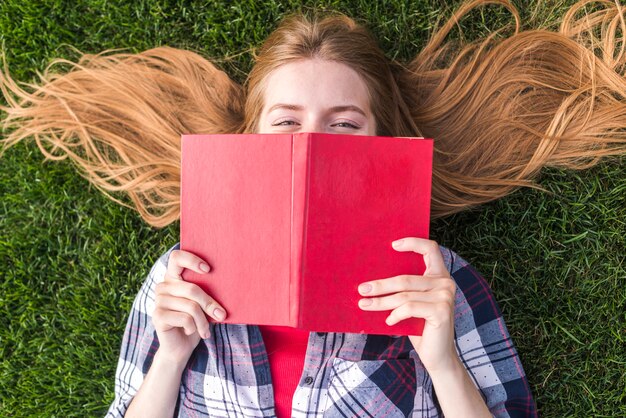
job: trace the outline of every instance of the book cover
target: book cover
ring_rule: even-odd
[[[181,207],[181,249],[192,252],[205,259],[212,267],[210,274],[202,275],[186,270],[183,279],[196,283],[224,306],[228,313],[227,323],[291,326],[318,332],[346,332],[397,335],[421,335],[423,320],[418,318],[406,320],[390,327],[383,322],[390,312],[363,312],[358,306],[358,285],[365,281],[403,274],[422,274],[424,270],[423,258],[420,254],[396,252],[391,246],[391,241],[407,236],[428,237],[432,167],[432,139],[306,133],[287,134],[184,135],[182,140]]]

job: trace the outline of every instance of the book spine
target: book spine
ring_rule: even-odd
[[[303,269],[305,238],[305,229],[308,174],[310,139],[309,134],[292,134],[292,175],[291,230],[290,285],[290,298],[289,303],[290,325],[297,328],[300,327],[300,314],[299,310],[300,300],[300,291]]]

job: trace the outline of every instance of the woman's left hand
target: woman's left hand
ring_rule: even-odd
[[[400,244],[392,246],[398,251],[412,251],[423,255],[426,268],[423,275],[402,275],[366,282],[359,285],[359,292],[364,298],[359,301],[360,308],[369,311],[378,311],[391,310],[385,322],[392,326],[402,320],[413,317],[426,319],[422,336],[413,336],[409,337],[424,366],[430,372],[451,370],[459,360],[454,344],[454,313],[456,285],[446,268],[438,244],[434,241],[411,237],[393,242]]]

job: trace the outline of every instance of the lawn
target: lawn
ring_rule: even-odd
[[[34,142],[14,146],[0,158],[0,376],[0,417],[70,417],[103,416],[113,397],[114,375],[124,324],[133,298],[154,260],[178,240],[177,223],[159,231],[147,226],[134,211],[111,202],[79,175],[69,162],[45,162]],[[626,416],[626,171],[623,159],[614,159],[582,173],[546,169],[538,181],[547,191],[525,189],[484,207],[434,222],[433,237],[470,261],[489,279],[518,348],[542,417]],[[300,9],[299,2],[255,1],[198,1],[8,0],[0,1],[0,38],[12,76],[30,82],[53,57],[77,57],[71,46],[88,53],[111,48],[126,48],[137,51],[160,45],[189,48],[220,59],[220,65],[236,80],[242,81],[251,65],[250,47],[259,45],[284,14]],[[449,16],[456,2],[390,0],[384,8],[367,1],[307,1],[306,10],[313,7],[340,10],[367,23],[391,58],[406,59],[417,53],[439,18]],[[473,12],[461,23],[466,37],[472,38],[511,20],[503,8],[492,6]],[[533,24],[556,21],[566,5],[543,1]],[[517,3],[527,19],[537,4],[526,1]]]

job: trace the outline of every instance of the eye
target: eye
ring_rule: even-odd
[[[354,123],[346,121],[341,121],[331,125],[332,127],[345,128],[349,129],[353,129],[357,130],[360,129],[360,126],[359,126]]]
[[[284,120],[279,120],[271,124],[271,126],[293,126],[297,125],[297,122],[291,119],[282,119]]]

